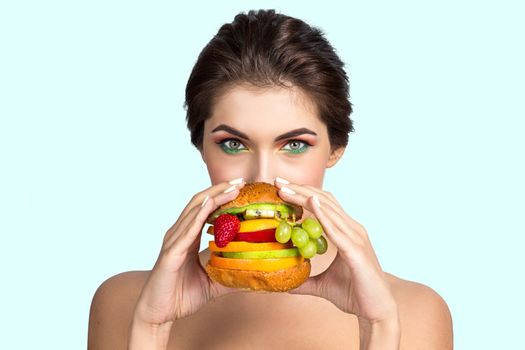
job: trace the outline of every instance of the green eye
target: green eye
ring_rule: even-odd
[[[310,145],[305,142],[297,140],[291,140],[281,149],[290,153],[295,154],[301,153],[307,150],[310,146]]]
[[[219,143],[220,146],[226,153],[233,154],[241,152],[247,150],[247,149],[239,140],[235,139],[226,139],[228,140],[224,140]]]

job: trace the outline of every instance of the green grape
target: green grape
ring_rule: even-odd
[[[281,221],[277,227],[275,232],[275,236],[276,240],[280,243],[285,243],[289,241],[291,237],[292,228],[290,224],[289,224],[285,221]]]
[[[316,255],[317,251],[317,246],[315,240],[309,239],[308,241],[303,247],[299,248],[299,251],[301,255],[305,258],[311,258]]]
[[[322,228],[320,224],[316,219],[310,217],[306,219],[302,222],[301,226],[308,234],[310,238],[315,239],[319,238],[322,234]]]
[[[324,254],[327,250],[328,246],[327,241],[323,235],[315,240],[317,248],[317,254]]]
[[[296,247],[300,248],[304,246],[308,243],[309,239],[308,233],[303,229],[299,227],[294,227],[292,230],[291,234],[291,238],[293,243]]]

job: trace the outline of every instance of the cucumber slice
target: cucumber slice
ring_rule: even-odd
[[[240,259],[259,259],[278,258],[291,257],[300,255],[298,248],[294,248],[273,250],[265,251],[259,251],[237,252],[222,252],[223,257],[227,258]]]

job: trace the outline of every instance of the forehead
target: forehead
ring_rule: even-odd
[[[273,135],[297,128],[304,127],[318,130],[327,128],[319,118],[315,102],[300,89],[294,86],[285,88],[281,87],[260,88],[245,84],[232,87],[218,97],[213,107],[211,117],[205,122],[205,130],[208,131],[221,124],[226,124],[244,131],[260,133],[267,132]]]

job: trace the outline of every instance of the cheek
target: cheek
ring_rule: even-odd
[[[221,149],[214,144],[205,148],[205,161],[212,186],[222,182],[227,182],[241,177],[247,179],[250,173],[245,170],[250,169],[250,158],[245,156],[243,157],[238,157],[227,154]]]
[[[235,167],[229,166],[224,164],[224,162],[221,162],[219,158],[214,159],[216,160],[209,160],[206,165],[207,165],[208,172],[212,186],[222,182],[226,182],[242,176],[244,176],[239,174],[239,169]]]
[[[322,186],[327,162],[327,158],[321,154],[309,154],[309,155],[300,159],[295,159],[294,161],[282,162],[282,166],[277,169],[277,176],[284,178],[293,183],[314,186],[322,189]]]

